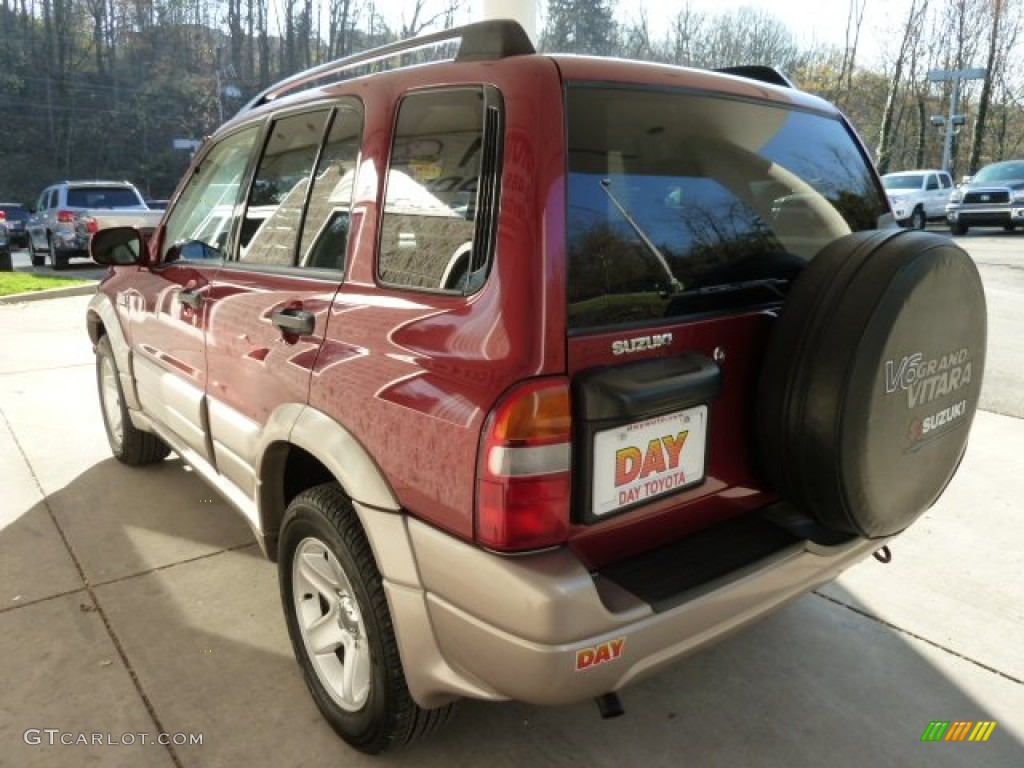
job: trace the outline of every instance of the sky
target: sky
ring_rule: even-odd
[[[810,47],[818,43],[842,47],[844,44],[850,0],[725,0],[617,0],[620,21],[627,21],[636,16],[634,9],[645,8],[652,30],[666,29],[671,19],[687,4],[696,11],[720,13],[745,7],[766,11],[778,18],[793,34],[798,42]],[[865,8],[859,48],[868,63],[882,55],[882,46],[896,34],[896,30],[909,7],[909,0],[853,0]],[[473,18],[483,18],[485,6],[500,8],[512,7],[529,0],[473,0]]]

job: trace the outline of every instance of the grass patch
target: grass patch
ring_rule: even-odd
[[[0,272],[0,296],[59,288],[86,283],[91,281],[71,278],[62,278],[36,275],[31,273],[21,272]]]

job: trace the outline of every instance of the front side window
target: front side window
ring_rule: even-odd
[[[244,174],[260,131],[256,125],[228,136],[210,150],[196,168],[167,220],[162,253],[164,262],[182,259],[202,261],[223,261],[224,251],[235,220]]]
[[[490,241],[479,234],[488,228],[494,208],[493,185],[497,175],[498,117],[497,95],[484,88],[463,88],[409,95],[401,101],[387,178],[377,274],[383,283],[423,290],[470,293],[481,286],[489,263]]]
[[[778,301],[797,274],[829,242],[849,232],[875,228],[885,209],[872,170],[846,126],[836,117],[762,103],[659,90],[578,86],[568,88],[568,291],[570,327],[575,329],[650,321],[696,312],[714,311]]]

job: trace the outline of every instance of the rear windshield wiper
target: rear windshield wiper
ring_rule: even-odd
[[[783,289],[789,285],[790,281],[782,278],[763,278],[744,281],[710,285],[687,290],[681,290],[671,294],[668,298],[676,298],[688,296],[703,296],[738,292],[758,288],[764,288],[781,298],[785,298],[786,293]]]
[[[632,228],[647,248],[657,260],[665,274],[672,291],[678,293],[684,291],[684,286],[674,275],[665,257],[659,249],[616,197],[611,190],[611,179],[601,179],[600,185],[618,211]]]

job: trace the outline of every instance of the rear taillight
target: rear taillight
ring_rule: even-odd
[[[5,211],[1,210],[0,211],[0,221],[5,221],[6,219],[6,215]]]
[[[86,230],[90,235],[96,233],[99,229],[97,220],[94,217],[88,216],[83,218],[83,223]]]
[[[500,401],[486,421],[478,470],[475,530],[477,541],[484,546],[501,551],[523,551],[554,546],[565,542],[569,528],[570,490],[571,422],[568,382],[563,379],[547,379],[530,382],[515,388]]]
[[[58,223],[72,223],[76,220],[76,215],[73,211],[61,210],[57,214],[56,219]]]

